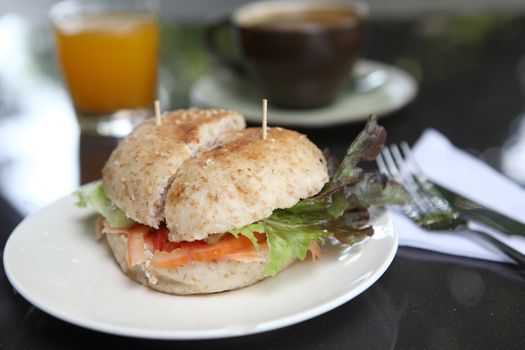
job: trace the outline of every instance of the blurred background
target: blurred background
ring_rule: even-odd
[[[392,131],[392,141],[407,137],[412,143],[424,128],[433,127],[445,132],[456,144],[478,155],[516,180],[525,183],[525,162],[519,161],[525,152],[525,125],[522,121],[525,72],[525,0],[369,0],[371,15],[363,56],[401,68],[412,76],[419,85],[419,96],[408,106],[384,122]],[[81,182],[81,143],[79,132],[73,108],[60,76],[48,13],[55,1],[0,0],[0,192],[14,208],[24,215],[72,192]],[[219,12],[226,13],[249,1],[231,0],[166,0],[161,2],[159,87],[158,93],[164,109],[186,107],[190,105],[189,93],[192,85],[201,77],[213,71],[214,65],[204,48],[203,26],[212,14]],[[306,130],[309,136],[322,145],[330,142],[336,153],[341,153],[358,128],[350,125],[345,129]],[[477,136],[493,129],[495,134],[490,140]],[[100,169],[95,169],[83,182],[92,179]],[[398,135],[395,127],[396,123],[405,123]]]
[[[395,0],[368,0],[367,3],[373,8],[374,16],[386,16],[409,17],[422,15],[449,14],[468,11],[487,11],[510,12],[525,8],[523,1],[516,0]],[[245,0],[204,0],[200,1],[182,0],[162,0],[162,15],[170,19],[197,21],[201,21],[212,12],[232,9],[249,2]],[[45,0],[36,1],[26,0],[12,1],[4,0],[0,3],[0,13],[16,13],[36,19],[46,17],[50,6],[59,1]]]

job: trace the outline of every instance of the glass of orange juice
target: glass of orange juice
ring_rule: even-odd
[[[136,124],[151,115],[153,104],[156,94],[159,26],[158,21],[158,2],[147,0],[115,0],[111,1],[87,0],[67,0],[53,6],[50,13],[60,63],[64,80],[70,93],[82,133],[121,137],[129,133]]]

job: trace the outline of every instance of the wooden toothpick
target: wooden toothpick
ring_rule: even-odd
[[[262,135],[263,140],[265,140],[267,136],[267,99],[263,99],[262,102],[263,115],[262,116],[262,125],[263,137]]]
[[[154,103],[155,112],[156,120],[156,125],[159,126],[162,124],[162,118],[160,110],[160,104],[159,100],[156,100]]]

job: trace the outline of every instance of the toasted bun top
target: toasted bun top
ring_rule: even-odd
[[[199,149],[211,147],[219,142],[219,136],[226,131],[243,129],[246,125],[243,116],[236,112],[224,110],[191,109],[179,110],[163,115],[162,124],[158,126],[153,118],[147,120],[140,124],[132,133],[121,142],[113,152],[102,170],[103,181],[108,197],[131,218],[138,222],[157,228],[164,217],[163,209],[166,191],[183,161],[196,154]]]
[[[260,128],[251,128],[240,131],[227,133],[221,136],[222,145],[198,153],[194,159],[183,163],[169,190],[165,205],[165,217],[170,233],[170,240],[175,241],[203,239],[210,234],[225,232],[233,228],[239,228],[270,216],[274,209],[291,207],[301,199],[309,197],[319,192],[328,180],[326,161],[321,151],[303,135],[296,132],[279,128],[270,128],[266,139],[262,141],[262,132]]]

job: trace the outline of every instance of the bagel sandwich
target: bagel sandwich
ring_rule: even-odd
[[[264,140],[261,128],[246,128],[243,116],[234,111],[191,108],[164,114],[161,126],[151,118],[141,124],[117,146],[102,170],[102,180],[82,187],[76,194],[79,207],[91,206],[101,214],[96,228],[106,239],[120,268],[132,279],[155,290],[172,294],[199,294],[219,292],[245,287],[275,275],[295,261],[305,259],[309,253],[314,260],[321,257],[325,239],[335,239],[345,244],[355,244],[372,235],[374,230],[368,223],[368,208],[373,205],[403,203],[407,197],[403,187],[374,173],[366,173],[356,165],[362,160],[374,160],[385,142],[386,133],[373,116],[348,150],[338,168],[329,165],[324,155],[305,135],[281,128],[269,128]]]

